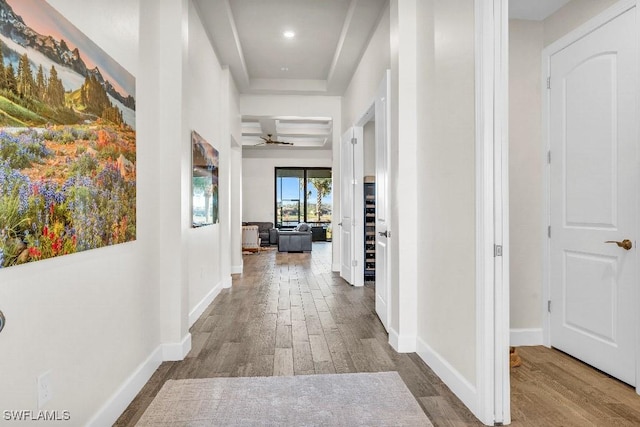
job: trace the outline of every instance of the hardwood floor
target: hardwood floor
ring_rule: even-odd
[[[640,397],[635,392],[634,388],[615,379],[557,350],[540,347],[519,347],[517,351],[523,360],[522,366],[511,369],[511,378],[512,388],[511,397],[513,426],[640,426]]]
[[[435,426],[477,426],[482,425],[423,362],[416,354],[398,354],[389,346],[387,334],[374,312],[374,286],[351,287],[331,271],[331,244],[317,243],[310,254],[286,254],[271,250],[244,256],[244,275],[234,277],[232,288],[222,291],[192,328],[192,349],[184,361],[163,363],[143,389],[118,420],[115,426],[134,426],[166,380],[171,379],[217,377],[296,375],[357,372],[397,371]],[[607,377],[556,351],[538,347],[518,349],[523,361],[522,367],[512,369],[512,410],[513,426],[640,425],[640,399],[631,388]]]

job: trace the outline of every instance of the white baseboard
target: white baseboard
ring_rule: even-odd
[[[222,282],[222,287],[226,289],[231,288],[232,284],[232,278],[229,274],[229,276],[225,277]]]
[[[220,282],[197,304],[189,314],[189,327],[191,327],[198,319],[206,309],[213,301],[220,292],[223,287],[224,287],[223,282]]]
[[[340,264],[332,264],[332,272],[340,272],[341,268]]]
[[[242,274],[243,272],[243,262],[242,264],[235,266],[231,266],[231,274]]]
[[[162,351],[162,361],[179,361],[184,359],[191,349],[191,334],[188,332],[180,343],[166,343],[161,345]]]
[[[543,345],[543,332],[542,328],[533,328],[529,329],[510,329],[510,346],[532,346]]]
[[[117,390],[97,412],[86,425],[91,427],[100,427],[113,425],[148,381],[162,362],[162,349],[159,345],[144,362],[138,366],[135,370],[122,384]]]
[[[421,339],[417,338],[417,353],[422,359],[451,390],[471,411],[474,415],[480,419],[479,416],[477,389],[458,371],[446,360]]]
[[[400,336],[393,328],[389,328],[389,344],[399,353],[405,353],[416,352],[416,336]]]

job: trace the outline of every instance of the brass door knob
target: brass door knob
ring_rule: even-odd
[[[630,250],[633,246],[631,241],[627,239],[626,239],[622,241],[607,241],[604,243],[613,243],[617,244],[617,246],[625,249],[626,250]]]

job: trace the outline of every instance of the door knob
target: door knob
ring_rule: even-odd
[[[385,237],[387,237],[388,239],[389,235],[388,231],[383,231],[385,232],[378,232],[379,235]]]
[[[622,241],[607,241],[604,243],[613,243],[617,244],[617,246],[625,249],[626,250],[630,250],[632,247],[633,246],[631,241],[627,239],[626,239]]]

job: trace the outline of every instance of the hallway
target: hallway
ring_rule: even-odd
[[[223,290],[192,328],[192,350],[182,362],[164,362],[117,422],[116,426],[133,426],[167,379],[248,376],[297,375],[335,373],[397,371],[435,425],[481,425],[475,418],[422,361],[416,354],[398,354],[387,343],[388,337],[374,311],[373,287],[350,287],[335,273],[331,273],[331,244],[315,242],[312,254],[284,254],[272,249],[244,256],[244,275],[234,276],[232,288]]]

